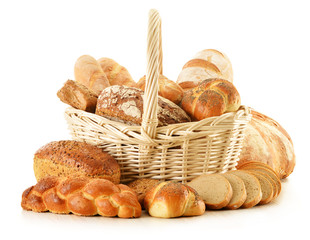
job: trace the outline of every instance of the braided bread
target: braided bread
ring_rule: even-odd
[[[110,217],[117,216],[123,218],[140,217],[141,213],[141,207],[134,191],[127,186],[122,184],[115,185],[111,181],[103,179],[98,179],[78,177],[70,178],[61,178],[53,176],[49,176],[40,180],[36,185],[29,188],[23,192],[21,205],[24,210],[31,210],[35,212],[44,212],[49,211],[55,213],[67,214],[72,213],[77,215],[86,216],[98,215]]]

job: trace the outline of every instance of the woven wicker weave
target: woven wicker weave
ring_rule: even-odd
[[[121,182],[127,182],[142,177],[166,180],[178,180],[184,183],[203,173],[224,172],[235,168],[243,145],[244,131],[251,117],[249,109],[243,105],[237,112],[226,113],[218,117],[212,117],[196,122],[180,123],[162,127],[157,127],[158,76],[162,71],[161,24],[160,16],[156,10],[151,10],[149,15],[146,82],[142,126],[129,126],[119,122],[112,121],[97,115],[69,107],[64,113],[73,139],[97,145],[103,148],[116,158],[121,168],[122,175]]]

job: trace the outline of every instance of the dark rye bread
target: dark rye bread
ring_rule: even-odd
[[[35,176],[38,181],[47,176],[69,177],[67,176],[84,177],[101,178],[109,180],[116,184],[120,183],[120,168],[116,160],[110,155],[102,150],[102,149],[90,144],[71,140],[65,140],[63,141],[53,141],[38,149],[34,156],[34,164],[33,164]]]
[[[122,122],[129,125],[141,125],[142,121],[143,107],[143,103],[144,91],[136,88],[124,86],[114,85],[104,89],[101,93],[98,98],[96,110],[96,114],[104,117],[111,120],[115,121]],[[158,95],[158,116],[158,127],[164,126],[177,123],[189,122],[190,120],[189,116],[177,105],[169,100],[162,97]]]

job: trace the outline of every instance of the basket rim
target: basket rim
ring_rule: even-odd
[[[232,116],[236,119],[241,118],[242,116],[246,117],[250,117],[252,116],[251,112],[251,108],[245,105],[241,105],[239,109],[237,111],[233,112],[228,112],[218,116],[209,117],[199,121],[194,121],[179,123],[170,124],[165,126],[157,127],[156,128],[158,131],[163,130],[167,128],[168,127],[175,128],[188,125],[189,131],[191,127],[195,130],[195,126],[199,125],[203,125],[208,123],[211,122],[210,126],[216,126],[217,122],[219,122],[223,120]],[[96,118],[100,120],[106,124],[110,124],[114,126],[119,126],[122,128],[128,128],[132,130],[139,130],[141,129],[141,125],[130,125],[117,121],[112,120],[96,114],[94,113],[87,112],[83,110],[77,109],[73,107],[70,106],[65,109],[65,114],[74,113],[78,115],[82,115],[86,116],[90,118]],[[99,124],[99,125],[103,125],[103,124]]]

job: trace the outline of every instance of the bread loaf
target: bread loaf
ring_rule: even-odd
[[[97,60],[91,56],[87,55],[81,55],[77,60],[75,64],[74,69],[75,80],[80,83],[91,89],[96,95],[99,95],[102,90],[110,85],[108,78],[106,76]]]
[[[195,54],[193,58],[184,65],[178,77],[177,82],[184,90],[187,90],[196,87],[202,81],[206,79],[213,78],[222,78],[231,82],[233,82],[233,75],[231,63],[226,55],[216,50],[212,49],[206,49]]]
[[[278,173],[280,179],[286,178],[293,172],[296,162],[293,143],[291,138],[285,130],[278,122],[267,116],[252,109],[251,114],[252,114],[252,118],[247,127],[245,131],[245,138],[243,142],[243,147],[239,157],[240,159],[238,164],[242,164],[246,162],[253,161],[261,162],[269,165],[274,171]]]
[[[240,96],[237,90],[232,83],[226,80],[214,78],[215,79],[208,79],[203,81],[196,87],[192,89],[185,92],[183,98],[181,102],[181,106],[185,111],[191,118],[193,120],[201,120],[207,118],[207,117],[218,116],[224,113],[229,112],[237,111],[239,109],[241,102]]]
[[[72,80],[67,80],[64,85],[57,93],[58,98],[63,102],[77,109],[83,110],[88,112],[95,113],[96,106],[97,102],[97,95],[85,86],[84,85]]]
[[[166,218],[170,218],[184,216],[191,216],[202,215],[205,211],[205,204],[195,190],[188,186],[176,182],[170,181],[168,182],[163,182],[157,185],[147,192],[144,201],[144,205],[147,211],[151,216],[155,217]]]
[[[258,179],[253,175],[248,172],[240,170],[236,170],[234,171],[230,171],[230,173],[235,175],[241,178],[244,182],[246,189],[247,197],[245,201],[242,205],[241,207],[244,208],[250,208],[256,205],[261,201],[262,197],[262,192],[260,184]]]
[[[110,85],[121,85],[131,87],[135,87],[136,85],[135,81],[132,78],[130,74],[126,68],[120,65],[115,61],[109,58],[101,58],[97,60],[101,67],[103,71],[106,75],[109,81]]]
[[[53,213],[67,214],[72,213],[76,215],[87,216],[99,215],[109,217],[117,216],[123,218],[139,217],[141,214],[141,208],[136,195],[130,188],[122,184],[116,185],[109,181],[104,179],[95,179],[79,177],[77,178],[63,178],[52,176],[41,179],[35,186],[33,186],[27,189],[23,192],[21,205],[23,209],[38,212],[44,212],[49,211]]]
[[[159,90],[158,91],[158,95],[163,97],[175,103],[175,104],[179,104],[181,100],[183,97],[184,91],[178,84],[173,81],[162,75],[160,75],[158,81]],[[143,76],[138,82],[136,87],[144,91],[145,89],[146,80],[146,76]]]
[[[245,185],[242,179],[239,177],[228,172],[225,173],[221,175],[226,178],[229,182],[232,188],[233,193],[232,196],[231,200],[229,202],[225,207],[225,209],[230,209],[232,210],[237,209],[241,207],[245,201],[247,196],[246,191]]]
[[[98,98],[96,110],[96,114],[112,120],[121,122],[125,123],[129,125],[140,125],[142,121],[143,107],[143,98],[144,92],[140,89],[123,86],[114,85],[105,89],[104,89]],[[158,127],[176,123],[188,122],[190,119],[187,115],[182,109],[172,102],[164,98],[159,96],[158,99]]]
[[[144,206],[144,200],[146,193],[150,190],[155,186],[160,183],[160,181],[156,179],[145,178],[141,178],[133,181],[127,184],[127,186],[134,190],[136,192],[138,199],[138,200],[141,205],[143,209]]]
[[[207,207],[211,209],[220,209],[226,206],[230,201],[232,197],[233,193],[232,188],[229,182],[226,178],[219,174],[204,174],[197,177],[187,184],[197,191],[197,192],[202,198]]]
[[[116,184],[120,182],[120,167],[114,158],[110,155],[102,150],[102,149],[84,142],[80,142],[71,140],[67,140],[63,141],[53,141],[43,146],[37,150],[34,156],[34,164],[33,164],[35,176],[38,181],[47,176],[57,176],[62,177],[75,176],[84,177],[101,178],[109,180]]]

